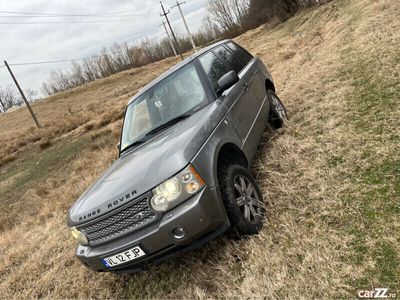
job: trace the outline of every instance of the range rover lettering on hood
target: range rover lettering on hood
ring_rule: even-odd
[[[135,190],[133,191],[121,196],[117,199],[105,205],[104,207],[106,211],[114,208],[126,202],[126,200],[130,200],[132,198],[136,195],[137,195],[137,191]],[[90,212],[82,214],[83,215],[79,216],[79,221],[90,219],[95,216],[100,214],[102,212],[102,208],[98,208]]]

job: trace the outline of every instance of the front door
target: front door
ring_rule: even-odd
[[[230,116],[236,128],[236,129],[242,140],[242,148],[249,137],[257,115],[259,111],[262,101],[259,97],[257,87],[258,83],[256,74],[258,69],[258,63],[256,59],[253,59],[248,62],[242,60],[225,45],[222,45],[215,48],[213,51],[225,64],[229,70],[235,71],[238,75],[240,79],[240,85],[241,89],[235,100],[234,97],[229,97],[224,102],[227,106],[231,107]]]

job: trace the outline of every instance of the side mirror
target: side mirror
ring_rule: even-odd
[[[225,91],[230,88],[239,81],[239,78],[235,71],[230,71],[222,76],[218,81],[217,83],[218,87],[218,91],[220,95],[221,94]]]

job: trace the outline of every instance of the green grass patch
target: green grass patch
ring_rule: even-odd
[[[0,195],[0,207],[11,202],[19,201],[22,194],[29,188],[41,181],[48,179],[53,173],[62,171],[68,168],[68,162],[73,160],[90,140],[89,136],[84,136],[72,141],[63,141],[58,143],[51,147],[44,149],[30,149],[18,154],[19,158],[4,166],[0,171],[0,185],[3,181],[2,192]],[[7,184],[6,180],[11,178]]]
[[[399,54],[394,51],[390,42],[383,41],[374,47],[364,49],[356,46],[351,33],[358,27],[357,22],[362,19],[362,13],[356,11],[355,7],[349,5],[347,10],[351,17],[348,23],[349,33],[346,37],[346,47],[342,51],[343,67],[340,74],[344,80],[351,80],[353,84],[353,92],[348,95],[347,100],[348,108],[351,112],[351,117],[347,119],[346,124],[353,133],[362,139],[362,143],[353,146],[349,140],[348,151],[353,147],[359,147],[361,151],[354,151],[360,157],[348,157],[353,161],[342,175],[351,180],[351,187],[342,192],[342,205],[339,209],[346,209],[345,217],[342,221],[342,230],[346,230],[351,238],[349,256],[342,258],[347,264],[354,265],[363,270],[363,274],[359,276],[349,277],[347,281],[352,288],[351,292],[372,286],[389,288],[394,292],[399,292],[400,282],[400,258],[398,252],[398,245],[400,238],[397,223],[400,216],[400,153],[399,149],[400,141],[399,129],[400,95],[400,87],[394,66],[398,64]],[[342,163],[340,159],[332,156],[328,163],[332,167]],[[342,153],[346,156],[346,148]],[[388,53],[394,53],[391,57]]]
[[[400,286],[400,281],[399,277],[400,271],[399,260],[399,256],[392,244],[386,241],[382,241],[377,244],[375,249],[373,252],[373,257],[375,257],[376,261],[379,266],[376,270],[379,272],[378,275],[383,284],[386,284],[389,288],[395,289]]]

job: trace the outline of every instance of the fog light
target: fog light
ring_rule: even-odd
[[[173,238],[178,240],[184,238],[186,235],[186,233],[183,227],[181,226],[176,226],[172,229],[171,233]]]
[[[88,241],[85,235],[81,232],[75,227],[69,228],[72,235],[80,244],[84,246],[88,244]]]

